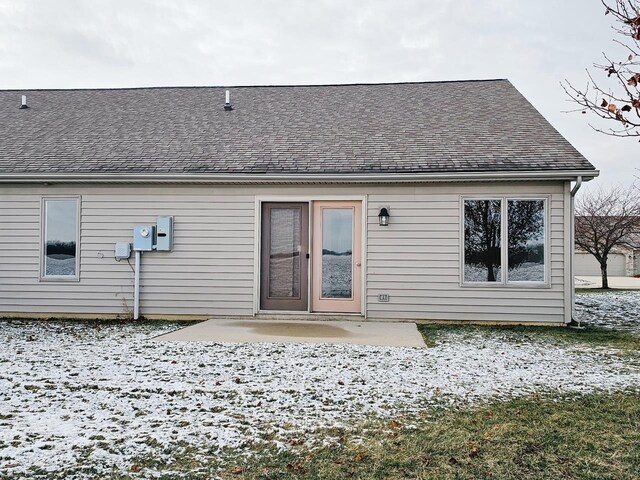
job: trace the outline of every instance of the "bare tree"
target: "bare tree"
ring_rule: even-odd
[[[593,64],[595,68],[605,72],[607,76],[608,87],[604,87],[594,79],[593,75],[587,69],[588,81],[584,89],[574,87],[567,79],[562,86],[571,99],[581,107],[577,111],[584,113],[591,112],[603,119],[616,123],[615,127],[605,129],[593,127],[597,131],[613,136],[626,137],[640,137],[640,0],[601,0],[605,10],[605,15],[611,14],[615,22],[614,31],[623,40],[613,39],[626,50],[623,59],[613,59],[603,52],[605,62],[601,64]]]
[[[600,189],[596,191],[584,194],[576,204],[575,243],[581,249],[593,255],[599,263],[601,272],[603,289],[608,289],[607,267],[608,255],[614,247],[626,245],[628,239],[640,234],[640,191],[634,186],[626,188],[616,187],[609,190]]]

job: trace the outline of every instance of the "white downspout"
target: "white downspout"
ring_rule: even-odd
[[[140,275],[141,255],[141,251],[137,250],[135,252],[135,259],[134,282],[134,320],[138,320],[139,316],[140,287]]]
[[[570,264],[570,275],[572,287],[571,290],[571,320],[573,321],[575,309],[575,279],[574,270],[575,248],[575,196],[582,184],[582,176],[577,176],[575,185],[570,192],[570,250],[571,255]]]

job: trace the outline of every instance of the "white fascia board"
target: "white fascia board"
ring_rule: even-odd
[[[444,173],[423,173],[357,174],[280,174],[276,175],[266,174],[141,174],[126,174],[0,174],[0,183],[200,183],[245,184],[320,183],[394,183],[453,182],[485,181],[489,180],[498,181],[513,180],[518,181],[573,180],[581,176],[584,182],[600,175],[598,170],[588,170],[586,171],[528,171],[506,172],[466,172]]]

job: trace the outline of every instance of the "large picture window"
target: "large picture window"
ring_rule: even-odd
[[[42,277],[48,279],[76,279],[78,275],[78,220],[79,198],[44,198],[43,203],[43,244]]]
[[[501,198],[497,199],[464,199],[464,220],[463,284],[513,284],[534,283],[543,284],[546,280],[546,201],[542,199],[522,199]]]

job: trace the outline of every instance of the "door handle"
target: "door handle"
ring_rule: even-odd
[[[306,259],[309,259],[310,258],[310,254],[308,253],[306,253]]]
[[[361,266],[361,262],[356,262],[356,266],[360,267]]]

